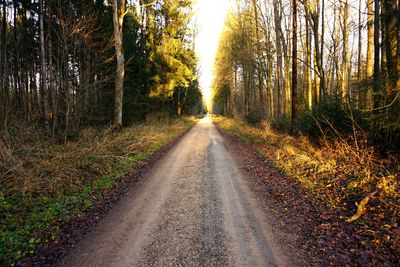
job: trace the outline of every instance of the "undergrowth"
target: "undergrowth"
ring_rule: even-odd
[[[82,131],[75,141],[58,145],[38,134],[33,130],[22,128],[9,129],[8,134],[0,134],[0,264],[12,265],[19,259],[30,253],[34,253],[37,245],[56,238],[62,224],[80,215],[94,203],[96,196],[109,189],[119,180],[122,175],[153,154],[189,128],[194,123],[194,119],[188,118],[177,120],[163,120],[155,118],[147,120],[144,124],[135,125],[118,132],[102,129],[89,128]]]
[[[355,133],[351,136],[344,137],[337,133],[336,137],[322,138],[317,145],[304,136],[293,136],[273,130],[270,123],[264,121],[256,126],[250,125],[240,120],[221,117],[214,117],[214,121],[222,128],[236,135],[243,141],[256,147],[261,154],[268,159],[278,168],[288,175],[297,179],[304,188],[337,212],[339,217],[348,223],[354,223],[366,237],[365,242],[371,242],[379,250],[382,245],[391,250],[393,255],[400,254],[400,163],[398,158],[390,156],[386,158],[380,158],[379,153],[372,147],[367,144],[366,137],[359,133]]]

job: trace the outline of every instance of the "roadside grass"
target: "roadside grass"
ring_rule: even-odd
[[[163,146],[169,143],[192,126],[195,122],[195,118],[183,118],[174,120],[149,120],[145,123],[132,126],[119,132],[115,132],[104,129],[89,128],[82,131],[76,140],[61,145],[57,145],[28,129],[11,129],[8,135],[0,135],[0,265],[12,266],[19,259],[33,252],[39,244],[56,238],[63,223],[79,216],[94,204],[96,197],[108,190],[127,172],[152,155]]]
[[[288,175],[297,179],[304,188],[337,212],[338,216],[349,223],[356,223],[361,234],[366,238],[363,242],[371,242],[379,251],[382,245],[392,251],[393,255],[400,253],[400,163],[398,158],[393,157],[386,159],[380,158],[375,150],[361,141],[357,145],[343,139],[323,140],[317,145],[304,136],[293,136],[273,130],[268,122],[263,122],[256,127],[248,124],[240,120],[216,116],[212,119],[220,127],[236,135],[244,142],[252,145],[277,168]]]

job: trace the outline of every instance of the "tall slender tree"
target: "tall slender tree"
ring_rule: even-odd
[[[292,75],[291,96],[291,121],[292,129],[295,125],[296,115],[297,89],[297,0],[293,0],[292,3],[292,10],[293,8],[292,17],[292,30],[293,28],[292,35]]]
[[[124,90],[123,88],[124,84],[125,68],[125,61],[123,47],[123,24],[125,13],[125,0],[113,0],[113,14],[114,36],[114,45],[116,54],[117,66],[117,72],[115,80],[114,110],[114,124],[118,127],[122,127],[123,105],[123,94]]]
[[[48,90],[47,70],[46,55],[45,48],[44,25],[44,4],[43,0],[39,0],[39,17],[40,39],[41,62],[41,84],[42,90],[43,110],[43,114],[45,125],[46,130],[49,134],[50,132],[50,124],[49,113]]]

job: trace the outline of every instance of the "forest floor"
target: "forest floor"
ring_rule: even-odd
[[[122,192],[139,179],[139,173],[171,147],[195,122],[195,118],[169,119],[159,120],[152,118],[145,123],[134,125],[117,132],[113,130],[89,128],[84,130],[72,140],[61,144],[56,144],[53,139],[39,134],[34,129],[24,128],[11,128],[0,134],[0,265],[9,266],[22,259],[29,263],[32,258],[42,258],[42,262],[51,262],[57,254],[57,246],[63,252],[62,245],[74,238],[72,229],[85,228],[92,224],[119,199]]]
[[[332,142],[316,145],[303,136],[292,136],[272,130],[266,123],[252,126],[240,120],[221,117],[215,117],[214,122],[236,156],[241,160],[244,171],[259,184],[252,189],[258,191],[263,203],[272,211],[273,221],[279,223],[272,228],[277,229],[274,233],[280,240],[292,236],[297,236],[296,244],[298,248],[308,254],[315,264],[321,266],[330,265],[343,266],[347,265],[368,266],[400,266],[400,181],[399,170],[395,168],[383,174],[379,172],[384,163],[373,155],[366,153],[372,160],[366,163],[346,144]],[[377,180],[363,176],[362,171],[371,173],[371,176],[379,176]],[[360,213],[358,207],[368,196],[368,200]],[[390,159],[398,166],[396,159]],[[353,174],[359,170],[358,176]]]

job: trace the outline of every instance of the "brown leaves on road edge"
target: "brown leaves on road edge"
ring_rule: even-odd
[[[233,155],[239,158],[241,163],[241,169],[250,176],[249,184],[259,197],[266,210],[270,210],[271,221],[273,226],[275,238],[282,241],[284,246],[293,248],[299,252],[294,261],[294,265],[313,266],[324,266],[328,265],[341,266],[396,266],[400,264],[399,238],[400,232],[392,231],[391,242],[384,244],[373,244],[383,232],[379,230],[372,232],[363,224],[347,223],[341,214],[343,210],[333,210],[305,190],[296,179],[285,175],[272,165],[273,163],[264,158],[253,145],[246,144],[235,135],[215,125],[226,140],[230,150],[234,151]]]

